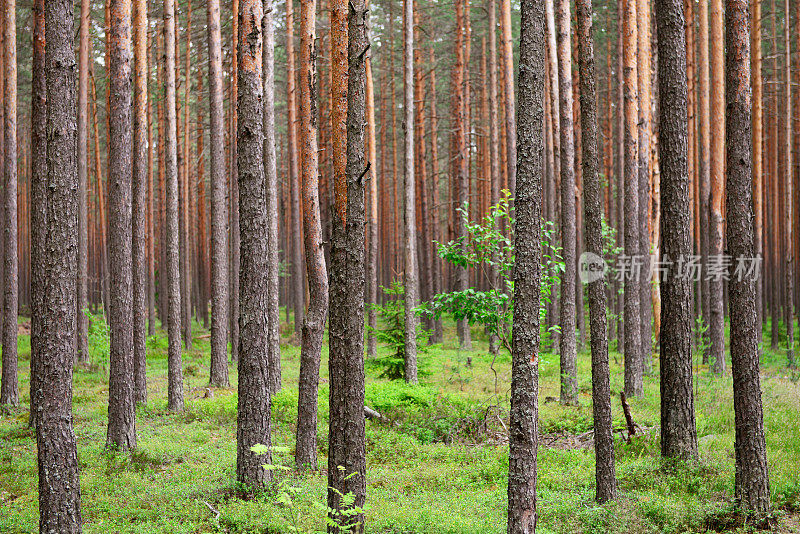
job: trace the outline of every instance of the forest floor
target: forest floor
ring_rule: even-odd
[[[104,451],[107,416],[108,343],[103,329],[92,328],[90,365],[79,366],[74,373],[74,410],[81,479],[82,509],[85,533],[316,532],[324,529],[328,401],[326,345],[324,349],[319,400],[319,472],[276,471],[276,485],[249,502],[235,497],[236,427],[236,368],[231,366],[231,389],[207,389],[209,353],[207,331],[195,324],[194,349],[184,354],[186,412],[174,415],[166,410],[167,365],[165,332],[148,339],[148,405],[137,410],[138,449],[132,454]],[[367,421],[368,489],[366,511],[369,533],[505,533],[508,458],[507,439],[511,358],[499,354],[492,371],[484,337],[474,328],[475,351],[458,351],[451,326],[443,343],[420,354],[420,367],[425,373],[417,387],[377,378],[381,371],[367,362],[367,404],[387,417],[385,422]],[[734,480],[732,378],[712,376],[697,360],[695,386],[700,459],[697,463],[664,463],[659,456],[659,391],[657,361],[645,382],[645,395],[630,400],[633,417],[642,430],[627,443],[621,430],[614,435],[620,499],[600,507],[594,501],[590,357],[586,349],[579,354],[580,406],[568,408],[557,403],[559,366],[557,354],[540,355],[540,429],[542,437],[538,455],[539,532],[677,532],[748,531],[752,528],[730,512]],[[800,387],[797,373],[786,370],[784,352],[764,351],[763,382],[764,413],[776,531],[800,533]],[[0,412],[0,533],[37,533],[38,513],[36,443],[28,426],[29,337],[19,336],[22,408]],[[273,464],[292,466],[300,349],[288,343],[282,347],[283,389],[273,398]],[[618,395],[624,379],[620,355],[611,353],[614,429],[626,427]],[[276,502],[287,490],[293,495],[290,507]]]

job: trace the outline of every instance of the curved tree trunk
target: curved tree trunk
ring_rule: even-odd
[[[212,296],[210,384],[217,386],[229,386],[227,351],[228,337],[228,254],[226,197],[227,193],[225,170],[224,149],[221,38],[219,0],[207,0],[207,18],[209,65],[208,69],[210,130],[211,244],[211,290]]]
[[[538,358],[539,346],[540,266],[541,190],[543,166],[543,113],[544,85],[545,25],[543,3],[525,0],[521,5],[519,90],[519,116],[517,134],[518,159],[515,207],[516,215],[515,234],[514,301],[512,340],[512,374],[509,440],[508,517],[507,534],[531,534],[535,532],[537,520],[537,501],[536,492],[538,433]]]
[[[584,185],[586,251],[602,258],[603,254],[602,215],[602,196],[599,175],[597,104],[591,0],[578,0],[576,4],[577,36],[579,55],[582,161]],[[592,382],[594,437],[596,460],[596,499],[600,504],[616,498],[616,484],[613,440],[609,361],[608,350],[605,280],[599,279],[590,282],[588,287],[592,364]]]
[[[251,490],[262,488],[271,480],[271,471],[263,468],[262,464],[270,463],[271,455],[268,448],[265,455],[258,456],[250,449],[255,445],[271,446],[270,418],[269,341],[269,320],[265,312],[269,305],[268,260],[269,256],[268,218],[265,177],[263,163],[263,138],[262,21],[264,14],[262,0],[241,0],[239,13],[240,49],[238,75],[238,152],[239,212],[241,219],[240,327],[238,373],[237,462],[237,481]]]
[[[684,114],[687,108],[688,92],[686,74],[686,41],[684,29],[683,6],[680,0],[657,0],[656,15],[658,28],[659,119],[660,131],[659,142],[662,206],[661,224],[662,250],[665,259],[676,262],[693,254],[690,237],[691,215],[690,186],[688,172],[688,132]],[[675,270],[670,269],[660,282],[663,316],[660,339],[661,375],[661,452],[664,457],[688,459],[698,456],[692,377],[692,281]]]
[[[734,391],[736,474],[735,479],[735,497],[743,508],[762,515],[770,511],[770,496],[759,370],[757,311],[755,307],[755,285],[752,277],[738,276],[734,273],[729,282],[730,310],[730,342]],[[748,20],[748,9],[746,0],[726,0],[727,23],[726,40],[728,48],[726,59],[726,76],[728,123],[725,140],[728,148],[727,159],[727,208],[728,250],[734,262],[754,257],[753,245],[751,171],[751,119]]]

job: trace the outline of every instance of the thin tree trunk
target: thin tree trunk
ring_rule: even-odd
[[[147,71],[147,0],[134,0],[134,44],[134,79],[133,160],[132,211],[132,252],[133,270],[132,274],[133,296],[133,344],[134,402],[143,404],[147,402],[146,357],[147,287],[147,230],[146,226],[147,178],[148,169],[147,146],[147,100],[148,96]]]
[[[561,176],[561,217],[562,255],[565,267],[561,277],[560,336],[561,404],[577,404],[576,305],[575,271],[576,267],[576,214],[574,160],[575,156],[574,143],[572,72],[570,29],[571,17],[569,0],[558,0],[557,31],[560,134]]]
[[[710,0],[710,33],[709,38],[711,46],[710,59],[710,124],[714,128],[710,136],[710,189],[709,252],[709,262],[718,261],[723,257],[723,229],[722,208],[725,179],[724,175],[725,131],[725,101],[723,43],[723,21],[722,0]],[[724,324],[723,283],[721,277],[712,277],[709,281],[709,304],[710,308],[709,329],[711,345],[709,358],[713,363],[714,372],[722,374],[725,368],[724,351]]]
[[[229,200],[230,204],[229,214],[230,244],[229,291],[230,303],[228,311],[231,352],[231,357],[234,362],[238,361],[239,356],[239,319],[240,311],[239,307],[240,267],[240,222],[239,205],[238,168],[238,134],[238,108],[232,105],[230,110],[231,116],[231,163]],[[238,51],[240,39],[239,24],[239,0],[232,0],[233,13],[232,30],[234,42],[232,49],[231,80],[231,102],[238,102]]]
[[[511,13],[510,0],[501,0],[500,5],[502,41],[502,68],[504,72],[504,83],[506,139],[508,188],[513,199],[516,195],[515,193],[516,167],[517,154],[516,145],[517,140],[516,127],[515,97],[514,82],[513,55],[513,43],[511,25]]]
[[[110,5],[110,24],[108,37],[109,61],[110,114],[109,206],[110,306],[109,313],[110,335],[109,412],[107,440],[106,447],[123,450],[134,449],[136,445],[133,330],[132,317],[132,179],[131,68],[131,0],[111,0]]]
[[[67,534],[79,534],[82,530],[77,450],[72,417],[72,372],[75,354],[74,341],[76,308],[78,191],[78,173],[75,147],[77,123],[73,21],[74,13],[73,1],[45,1],[39,4],[44,10],[45,22],[47,98],[47,145],[47,176],[40,175],[33,177],[44,182],[31,188],[47,195],[44,218],[48,227],[42,236],[32,236],[32,242],[40,242],[45,255],[31,265],[34,269],[33,278],[41,281],[41,307],[43,314],[32,317],[33,329],[39,332],[41,342],[36,344],[34,359],[43,371],[37,380],[41,399],[38,409],[36,431],[39,472],[39,532],[57,532]],[[46,229],[38,226],[31,229],[37,231]]]
[[[17,372],[17,333],[18,283],[17,196],[17,91],[16,12],[16,0],[6,0],[3,7],[4,63],[4,151],[3,172],[4,176],[3,199],[3,248],[4,252],[3,269],[2,359],[2,379],[0,383],[0,404],[19,405],[19,390]]]
[[[316,0],[301,0],[300,57],[300,111],[301,127],[300,131],[303,209],[306,260],[310,296],[308,312],[305,318],[302,335],[299,386],[297,438],[295,460],[298,467],[308,466],[312,469],[317,469],[316,433],[317,429],[317,401],[322,340],[328,307],[328,283],[324,252],[321,241],[320,210],[318,186],[317,105],[314,99],[317,87],[315,34],[316,14]]]
[[[193,346],[192,333],[192,275],[192,238],[189,221],[189,215],[192,211],[191,206],[191,171],[190,150],[189,95],[191,91],[191,51],[192,5],[191,0],[187,0],[187,6],[185,39],[184,96],[183,111],[184,115],[183,128],[183,144],[178,151],[182,150],[182,170],[179,174],[182,186],[180,195],[181,201],[180,223],[181,227],[181,275],[183,291],[181,295],[183,308],[182,315],[184,319],[182,323],[184,344],[187,351],[191,351]]]
[[[729,283],[730,307],[730,343],[734,390],[736,474],[735,479],[735,498],[744,509],[763,514],[770,512],[770,496],[760,383],[757,328],[757,314],[755,306],[755,285],[752,277],[733,274]],[[754,255],[753,245],[751,171],[751,118],[748,26],[748,8],[745,0],[726,0],[726,41],[728,48],[726,59],[726,75],[728,123],[725,140],[727,148],[727,210],[728,250],[735,262],[746,261]]]
[[[78,156],[78,250],[77,307],[76,323],[77,351],[77,358],[81,361],[88,361],[88,318],[85,312],[88,299],[88,242],[87,219],[88,141],[88,90],[89,68],[89,44],[90,4],[89,0],[81,0],[79,40],[79,65],[77,134]],[[38,210],[33,209],[32,214]]]
[[[374,307],[378,302],[378,216],[377,157],[374,89],[371,54],[366,54],[366,82],[365,94],[366,102],[367,142],[368,151],[367,160],[368,169],[367,178],[369,182],[367,236],[368,247],[366,251],[366,282],[368,327],[367,342],[367,358],[373,358],[377,356],[377,338],[373,330],[377,327],[377,314]],[[369,44],[369,30],[367,26],[365,41]],[[364,7],[369,7],[366,1]]]
[[[785,61],[785,138],[785,151],[786,155],[785,166],[784,203],[785,222],[784,231],[785,278],[784,322],[786,330],[787,348],[787,365],[792,369],[796,367],[793,345],[794,341],[793,260],[793,225],[792,210],[793,198],[792,194],[793,164],[792,148],[793,142],[792,113],[791,64],[790,17],[789,0],[785,1],[784,29],[785,43],[784,47]]]
[[[275,138],[275,119],[274,100],[275,92],[274,69],[275,59],[274,54],[275,40],[273,23],[275,7],[273,0],[264,0],[263,37],[264,42],[263,47],[263,164],[265,174],[267,229],[267,287],[268,291],[266,307],[267,319],[267,352],[270,393],[277,393],[281,388],[280,316],[279,293],[279,252],[280,246],[278,228],[278,189],[277,162]]]
[[[579,59],[582,159],[584,185],[586,251],[599,258],[603,258],[602,216],[603,212],[601,187],[599,176],[597,100],[592,22],[593,17],[591,0],[577,0],[576,5],[577,35]],[[592,364],[592,382],[594,437],[596,460],[596,499],[599,504],[616,498],[616,484],[614,450],[612,430],[612,418],[607,329],[605,279],[591,280],[588,287]]]
[[[268,254],[269,240],[266,188],[263,160],[263,138],[262,19],[264,15],[262,0],[241,0],[239,13],[240,49],[238,75],[238,151],[239,211],[241,218],[240,330],[238,372],[237,465],[237,481],[251,490],[262,488],[271,481],[272,472],[261,466],[271,460],[270,404],[271,400],[269,372],[270,360],[270,337],[269,320],[265,311],[269,307]],[[256,455],[250,448],[258,444],[267,447],[265,455]]]
[[[525,0],[521,5],[519,89],[519,117],[517,133],[518,167],[514,173],[509,172],[509,181],[518,171],[515,206],[516,220],[514,232],[515,237],[514,300],[512,339],[512,372],[509,444],[508,510],[507,534],[534,534],[537,522],[537,499],[536,492],[538,433],[538,374],[540,285],[541,271],[540,263],[541,191],[543,164],[543,110],[544,86],[545,24],[543,3]],[[505,10],[509,0],[503,0]]]
[[[334,158],[346,155],[345,174],[334,181],[335,205],[333,214],[331,299],[330,348],[329,372],[330,380],[330,428],[328,466],[328,504],[333,520],[340,525],[355,525],[348,530],[359,534],[364,532],[364,514],[341,515],[343,509],[352,507],[363,508],[366,494],[366,447],[364,409],[365,382],[364,359],[364,344],[365,240],[365,178],[371,165],[365,154],[365,132],[367,97],[367,8],[364,0],[332,1],[331,18],[332,68],[337,68],[336,60],[343,60],[340,66],[347,66],[348,72],[333,71],[332,93],[335,112],[338,97],[345,94],[343,105],[346,110],[346,154],[333,153]],[[342,496],[350,494],[354,497],[352,503],[343,503]],[[329,524],[328,532],[339,532],[341,528]],[[339,23],[346,13],[347,28]],[[341,88],[341,82],[347,82],[346,88]],[[334,122],[334,135],[339,124]],[[341,120],[338,110],[334,116]],[[342,54],[346,44],[346,57]]]
[[[437,99],[435,69],[435,57],[433,48],[429,48],[429,52],[431,69],[429,74],[430,78],[430,133],[431,172],[432,196],[431,194],[433,224],[432,239],[441,242],[440,211],[440,199],[439,190],[440,184],[439,175],[438,128]],[[442,262],[437,254],[433,254],[433,285],[432,290],[435,295],[441,293],[443,282]],[[443,339],[443,327],[441,319],[434,319],[433,328],[430,340],[433,343],[441,343]]]
[[[631,267],[640,260],[639,223],[639,200],[638,135],[639,107],[637,63],[637,0],[626,0],[624,10],[624,56],[623,60],[624,86],[624,143],[625,209],[624,250]],[[641,355],[640,278],[634,270],[630,268],[624,282],[624,314],[625,326],[624,345],[625,367],[625,393],[629,397],[643,394]]]
[[[753,2],[751,6],[752,10],[751,41],[752,103],[752,181],[754,220],[754,250],[756,257],[762,258],[758,271],[759,275],[755,282],[756,286],[756,306],[758,318],[757,325],[758,340],[761,341],[763,336],[764,308],[764,294],[765,284],[763,275],[765,272],[763,262],[764,253],[763,242],[763,186],[764,182],[763,157],[763,125],[764,121],[762,63],[762,15],[761,2]]]
[[[405,322],[404,327],[405,379],[407,383],[416,384],[418,380],[417,367],[417,353],[416,334],[418,319],[415,312],[418,298],[417,255],[416,244],[416,205],[414,183],[415,172],[414,159],[414,77],[413,51],[414,47],[413,22],[413,0],[404,0],[404,134],[404,232],[406,236],[404,250],[404,290]],[[462,333],[462,346],[468,345],[468,337]]]
[[[211,340],[210,385],[229,386],[227,354],[228,300],[228,258],[226,194],[227,194],[224,153],[222,71],[222,56],[219,0],[208,0],[207,5],[207,20],[209,65],[208,69],[210,130],[211,244],[211,297],[212,301]]]
[[[183,381],[181,355],[181,309],[179,259],[178,183],[177,150],[177,120],[176,111],[175,64],[176,60],[175,49],[175,19],[174,0],[164,0],[163,14],[164,19],[165,82],[166,130],[165,134],[166,188],[164,201],[166,205],[166,275],[168,298],[168,407],[170,411],[181,412],[184,408]]]
[[[638,141],[638,200],[639,248],[642,262],[639,293],[640,303],[641,351],[639,372],[649,374],[652,370],[652,341],[653,335],[651,293],[652,282],[651,275],[650,212],[649,208],[651,167],[651,78],[652,74],[651,61],[651,27],[650,0],[637,0],[638,35],[638,62],[637,67],[639,102]]]
[[[490,205],[495,206],[499,203],[501,182],[499,139],[499,128],[497,78],[497,37],[496,0],[488,0],[487,5],[489,12],[489,37],[488,68],[489,134],[489,157]],[[500,277],[496,266],[492,264],[489,275],[490,287],[499,290]],[[490,353],[497,354],[499,350],[499,344],[496,334],[490,338]]]
[[[656,13],[658,31],[659,123],[659,150],[661,166],[661,193],[664,207],[661,220],[662,250],[665,257],[676,264],[692,254],[690,235],[691,219],[688,167],[688,132],[684,113],[687,107],[686,46],[682,0],[657,0]],[[678,272],[677,268],[668,270],[660,282],[663,317],[660,339],[661,371],[661,425],[662,429],[661,452],[664,457],[688,459],[698,457],[692,375],[692,281]]]

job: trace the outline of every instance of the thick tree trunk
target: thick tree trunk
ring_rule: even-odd
[[[298,467],[308,466],[312,469],[317,469],[316,433],[317,429],[317,401],[322,340],[328,307],[328,280],[324,253],[321,241],[320,210],[318,178],[316,75],[316,47],[315,42],[316,0],[301,0],[300,89],[300,111],[301,127],[300,131],[304,232],[310,301],[302,332],[299,386],[297,438],[295,460]]]
[[[126,450],[136,448],[133,329],[132,318],[132,183],[131,64],[131,0],[112,0],[110,4],[110,24],[108,37],[110,86],[109,133],[110,150],[109,171],[109,242],[110,306],[109,313],[110,335],[109,407],[108,429],[106,447]]]
[[[624,320],[625,392],[628,397],[641,395],[643,391],[642,378],[640,304],[640,277],[644,274],[633,269],[634,262],[639,263],[641,254],[639,236],[640,231],[639,218],[639,198],[638,135],[639,107],[637,63],[637,0],[625,0],[623,29],[624,45],[623,69],[624,79],[624,175],[625,179],[624,198],[625,207],[624,250],[631,268],[627,271],[624,283]]]
[[[263,37],[264,42],[263,47],[263,158],[266,192],[267,236],[267,276],[268,299],[266,304],[267,324],[267,352],[270,393],[277,393],[281,388],[280,318],[279,295],[279,263],[278,204],[277,161],[275,139],[275,121],[274,98],[275,92],[274,67],[275,61],[274,52],[275,42],[273,21],[275,6],[273,0],[264,0]]]
[[[603,253],[602,216],[602,196],[599,176],[597,99],[592,21],[593,17],[591,0],[578,0],[576,4],[577,36],[579,55],[582,161],[584,185],[586,251],[602,259]],[[596,460],[596,499],[600,504],[615,499],[616,493],[615,462],[612,429],[612,416],[607,329],[605,279],[590,281],[588,289],[592,364],[592,382],[594,437]]]
[[[77,358],[81,361],[88,361],[88,318],[85,313],[88,302],[88,243],[87,220],[88,216],[87,203],[88,157],[88,100],[90,0],[81,0],[79,40],[79,62],[77,142],[78,146],[78,263],[76,328]],[[33,209],[32,214],[37,211]]]
[[[241,219],[240,327],[238,372],[237,481],[251,490],[262,488],[271,480],[271,471],[263,468],[261,464],[270,463],[271,455],[269,450],[262,456],[256,455],[251,449],[255,444],[271,447],[270,416],[270,335],[267,314],[270,293],[268,279],[269,241],[266,187],[263,163],[263,142],[262,19],[264,15],[262,0],[241,0],[239,13],[240,49],[238,75],[238,152],[239,212]]]
[[[709,241],[709,262],[719,262],[723,253],[723,221],[722,217],[723,195],[725,180],[724,173],[725,135],[725,101],[723,43],[723,21],[722,0],[710,0],[710,33],[709,38],[711,46],[710,59],[710,123],[714,129],[710,136],[710,190]],[[711,345],[709,358],[713,363],[714,372],[723,373],[725,368],[724,349],[724,325],[723,282],[721,277],[712,277],[709,281],[709,329]]]
[[[658,0],[655,5],[657,22],[660,129],[659,144],[662,204],[661,227],[663,257],[675,263],[689,258],[692,253],[690,237],[691,216],[688,169],[688,132],[684,114],[687,107],[686,48],[682,0]],[[661,450],[664,457],[688,459],[697,457],[697,446],[692,375],[692,281],[675,269],[669,269],[660,282],[663,317],[660,339],[661,373],[661,425],[662,429]]]
[[[134,0],[134,66],[133,173],[132,198],[132,252],[133,270],[132,274],[133,294],[133,356],[134,378],[134,402],[143,404],[147,402],[146,359],[147,287],[147,244],[148,234],[146,224],[147,180],[148,166],[147,147],[147,100],[148,96],[147,63],[147,0]]]
[[[405,381],[415,385],[418,381],[416,331],[418,320],[415,311],[417,304],[418,289],[416,235],[416,204],[414,182],[415,173],[414,158],[414,75],[413,52],[414,45],[413,22],[413,0],[404,0],[404,135],[404,233],[406,237],[404,248],[404,283],[405,331],[404,335],[405,363]],[[460,328],[462,346],[470,345],[467,325],[466,336]]]
[[[755,306],[755,286],[753,277],[739,276],[733,271],[729,284],[730,306],[730,339],[734,392],[736,470],[735,485],[735,498],[743,508],[765,515],[770,509],[770,497],[759,371],[757,312]],[[728,48],[726,59],[726,77],[728,122],[725,141],[728,148],[727,159],[727,210],[728,250],[735,264],[754,256],[753,244],[751,172],[751,119],[748,20],[747,2],[743,0],[726,0],[726,41]]]
[[[4,177],[3,198],[3,293],[2,334],[2,378],[0,382],[0,404],[19,405],[19,390],[17,374],[17,332],[18,284],[17,197],[17,77],[16,26],[16,0],[5,0],[3,8],[3,35],[4,39],[3,62],[5,84],[3,102],[4,112],[4,149],[3,172]]]
[[[224,153],[222,70],[222,57],[219,0],[208,0],[207,5],[207,19],[209,66],[208,71],[209,89],[210,145],[211,227],[211,298],[212,302],[211,337],[210,384],[217,386],[229,386],[227,353],[228,307],[228,254],[226,198],[227,194]]]
[[[179,261],[178,178],[177,155],[177,131],[175,72],[175,21],[174,0],[164,0],[165,92],[166,120],[165,145],[166,173],[166,188],[164,201],[166,205],[166,275],[168,299],[168,409],[177,412],[184,411],[183,381],[181,354],[181,307]]]
[[[74,6],[73,1],[41,1],[45,14],[47,101],[47,177],[37,174],[32,177],[43,182],[32,187],[48,196],[44,205],[47,228],[34,226],[33,231],[47,230],[40,236],[32,236],[32,241],[41,243],[45,256],[32,263],[33,278],[41,281],[41,308],[44,314],[32,316],[32,328],[40,334],[33,357],[40,372],[37,380],[38,398],[36,431],[39,473],[39,531],[77,534],[82,531],[77,451],[72,418],[72,372],[75,353],[74,340],[76,310],[78,177],[75,145],[76,117],[75,65],[73,28]]]
[[[344,516],[338,512],[343,508],[342,495],[353,494],[354,500],[350,506],[363,508],[366,494],[366,464],[364,402],[365,389],[364,352],[365,220],[365,179],[371,165],[365,154],[365,139],[368,41],[367,36],[367,9],[364,0],[338,1],[332,3],[331,41],[333,46],[332,59],[342,58],[342,66],[347,66],[348,72],[333,72],[348,84],[344,89],[337,83],[332,89],[339,89],[334,98],[345,95],[346,131],[346,173],[334,182],[335,199],[331,256],[332,266],[329,376],[330,380],[330,412],[328,468],[328,508],[335,510],[331,516],[338,524],[353,525],[351,532],[364,533],[364,514]],[[339,528],[330,525],[327,532],[339,532]],[[346,18],[347,28],[340,25],[339,18]],[[342,156],[334,151],[334,158]],[[346,46],[346,57],[341,55]],[[334,134],[338,124],[334,121]]]
[[[561,328],[560,345],[561,392],[560,401],[564,404],[577,404],[577,396],[576,299],[575,273],[576,269],[576,216],[574,160],[575,156],[573,118],[573,105],[572,72],[570,29],[571,17],[569,0],[558,0],[557,33],[559,97],[561,176],[560,175],[562,255],[565,267],[561,278],[560,309],[560,324]]]
[[[543,139],[543,108],[545,68],[544,15],[543,3],[526,0],[521,3],[519,91],[518,150],[518,160],[515,207],[516,221],[514,232],[516,261],[514,269],[514,314],[512,334],[512,373],[509,439],[508,534],[531,534],[535,532],[537,520],[536,478],[537,474],[536,454],[538,446],[538,360],[539,342],[541,198]]]

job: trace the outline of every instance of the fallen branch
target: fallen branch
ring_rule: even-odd
[[[370,420],[375,419],[382,420],[383,416],[378,412],[371,408],[367,406],[364,406],[364,410],[365,418]]]
[[[620,397],[626,422],[628,433],[628,442],[632,436],[636,434],[636,426],[633,420],[628,403],[626,398],[625,391],[620,391]]]
[[[209,509],[211,512],[215,514],[215,518],[214,519],[217,524],[219,524],[219,520],[221,513],[217,510],[211,505],[207,502],[206,501],[202,501]]]

